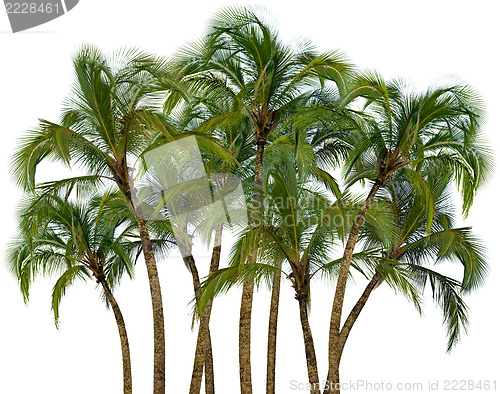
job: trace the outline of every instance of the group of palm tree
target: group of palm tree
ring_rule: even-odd
[[[242,287],[239,332],[240,393],[253,393],[251,365],[251,325],[253,294],[257,284],[266,283],[271,290],[268,340],[266,394],[283,391],[275,387],[276,343],[281,280],[289,280],[295,292],[302,329],[310,393],[339,393],[341,355],[352,328],[375,288],[385,283],[409,298],[420,311],[425,287],[430,285],[434,300],[442,310],[451,350],[467,327],[467,308],[462,297],[482,284],[487,271],[484,246],[467,227],[455,227],[453,185],[458,189],[465,217],[480,185],[486,181],[493,160],[481,133],[482,102],[471,87],[452,81],[418,92],[403,80],[386,81],[374,71],[360,71],[339,51],[319,52],[309,41],[283,42],[263,11],[246,8],[227,8],[214,15],[206,35],[167,59],[135,50],[122,50],[107,56],[91,45],[82,46],[74,58],[75,84],[64,105],[59,123],[40,119],[38,127],[22,136],[12,161],[13,177],[26,194],[19,208],[19,230],[9,249],[8,260],[27,302],[32,281],[38,274],[58,277],[52,293],[52,307],[57,325],[61,298],[75,280],[93,278],[102,289],[103,297],[114,313],[122,346],[124,393],[132,393],[132,370],[125,322],[113,293],[123,274],[133,277],[134,265],[142,255],[147,268],[152,302],[154,337],[154,393],[165,393],[165,332],[162,296],[157,264],[178,247],[193,280],[193,312],[199,328],[189,393],[200,393],[204,376],[206,393],[215,393],[213,355],[209,325],[213,300],[236,284]],[[169,196],[188,199],[192,191],[187,185],[165,193],[162,219],[149,215],[137,201],[138,189],[133,168],[144,168],[147,152],[190,137],[196,139],[208,179],[216,183],[226,175],[239,178],[245,194],[248,221],[220,220],[202,224],[200,218],[186,216],[182,225],[174,221]],[[329,330],[327,384],[320,385],[315,348],[308,316],[312,302],[310,290],[316,276],[336,285]],[[74,177],[40,183],[35,180],[39,163],[57,162],[79,170]],[[365,290],[344,320],[342,315],[348,278],[360,274],[368,280]],[[192,252],[196,239],[214,244],[208,278],[200,278]],[[455,280],[432,267],[443,260],[463,265],[463,277]],[[234,242],[226,265],[221,259],[222,233],[232,231]]]

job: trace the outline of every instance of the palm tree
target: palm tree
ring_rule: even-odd
[[[227,125],[220,125],[213,133],[232,157],[237,161],[234,165],[214,155],[207,158],[207,172],[211,174],[212,187],[219,193],[237,177],[244,182],[248,177],[241,165],[250,160],[251,152],[247,130],[248,130],[244,122]],[[215,393],[214,382],[214,369],[209,325],[211,315],[212,301],[209,301],[199,318],[200,322],[190,390],[190,394],[196,394],[200,392],[203,366],[203,358],[205,361],[205,394],[211,394]],[[214,232],[214,243],[209,271],[209,276],[218,271],[221,255],[222,237],[224,226],[233,228],[233,224],[227,223],[226,218],[220,218],[220,213],[211,213]],[[216,105],[212,105],[204,111],[205,115],[216,112],[221,113],[221,102]],[[195,296],[199,299],[201,284],[198,276],[194,288]]]
[[[115,210],[110,212],[109,205],[127,205],[118,194],[109,193],[102,196],[96,196],[87,202],[75,203],[66,200],[56,195],[32,195],[21,211],[20,235],[13,242],[8,255],[8,260],[12,270],[19,280],[20,288],[26,302],[28,302],[30,286],[36,275],[59,276],[52,290],[52,307],[57,327],[59,323],[59,305],[67,289],[78,280],[85,280],[93,277],[101,287],[105,301],[112,308],[120,336],[123,365],[123,393],[132,393],[132,374],[129,344],[124,320],[117,302],[111,290],[119,283],[121,276],[126,273],[129,277],[133,277],[133,266],[132,255],[137,252],[137,243],[131,239],[133,226],[127,223],[127,218]]]
[[[126,197],[129,204],[133,203],[133,189],[129,172],[129,162],[140,155],[148,144],[152,131],[165,127],[152,108],[145,104],[149,96],[159,89],[159,80],[165,85],[168,72],[168,63],[163,59],[134,50],[119,51],[110,56],[106,56],[92,46],[83,46],[74,58],[75,82],[72,93],[66,100],[60,124],[44,120],[40,121],[38,128],[27,133],[21,140],[12,162],[14,178],[26,190],[32,189],[35,183],[35,173],[40,162],[47,161],[58,161],[67,165],[75,165],[86,172],[85,176],[56,181],[51,185],[55,190],[76,185],[86,189],[95,189],[107,181],[116,184]],[[162,299],[156,263],[146,219],[137,206],[136,217],[150,285],[153,314],[154,334],[154,393],[163,394],[165,390],[165,338]]]
[[[160,172],[170,174],[170,178],[177,177],[175,181],[161,181],[162,174],[156,174],[145,184],[148,194],[153,186],[156,196],[153,203],[158,205],[150,210],[165,209],[165,216],[171,219],[170,225],[157,225],[161,222],[152,222],[153,227],[161,233],[165,230],[170,234],[174,230],[184,262],[192,277],[195,300],[199,295],[201,284],[198,268],[192,252],[192,240],[197,237],[209,243],[213,237],[214,243],[210,265],[209,274],[213,274],[219,267],[223,228],[233,227],[225,225],[228,217],[211,209],[212,203],[220,203],[222,194],[232,193],[241,180],[246,184],[253,173],[244,167],[250,161],[253,154],[251,140],[245,120],[232,124],[222,124],[210,130],[205,129],[206,122],[218,114],[227,112],[227,103],[221,101],[213,102],[209,94],[198,95],[191,92],[183,97],[189,101],[183,101],[166,119],[170,129],[176,135],[197,136],[203,138],[200,152],[203,162],[196,161],[195,169],[183,171],[177,175],[179,166],[167,164]],[[190,393],[200,393],[203,375],[205,371],[205,390],[207,394],[214,393],[214,372],[210,329],[211,301],[199,317],[199,328],[190,389]],[[169,149],[167,144],[172,140],[171,134],[158,133],[153,139],[149,151],[159,146],[162,149]],[[189,146],[175,154],[173,158],[176,163],[182,161],[181,156],[186,156],[187,166],[193,167]],[[207,186],[215,194],[207,199]],[[177,183],[175,187],[169,189],[165,183]],[[202,176],[198,167],[204,167]]]
[[[261,12],[243,8],[227,8],[216,14],[211,21],[209,34],[202,40],[184,49],[179,56],[178,62],[183,80],[190,83],[192,89],[209,91],[215,103],[218,99],[231,102],[230,110],[207,121],[205,127],[209,128],[224,123],[231,123],[246,118],[253,128],[255,151],[254,193],[252,222],[258,223],[259,210],[262,205],[263,159],[266,145],[274,133],[287,122],[300,106],[306,102],[317,86],[315,82],[324,78],[332,79],[342,90],[345,85],[345,79],[351,68],[342,55],[336,52],[317,53],[308,42],[297,43],[295,48],[280,41],[276,31],[265,20]],[[254,283],[251,278],[243,287],[240,315],[239,350],[241,393],[246,394],[252,393],[250,345],[251,337],[251,317]],[[170,109],[175,107],[180,98],[174,91],[166,101],[165,108]],[[248,264],[255,263],[255,255],[249,255]]]
[[[466,85],[452,84],[429,88],[425,93],[414,93],[401,81],[384,82],[381,77],[374,73],[359,74],[345,98],[346,105],[358,98],[364,99],[365,112],[368,117],[363,128],[351,133],[348,140],[352,148],[349,152],[344,170],[348,187],[359,181],[371,182],[371,189],[353,224],[346,243],[338,278],[332,310],[329,338],[329,365],[327,394],[339,381],[338,371],[341,353],[340,326],[346,283],[356,242],[366,214],[377,193],[391,178],[403,172],[411,182],[416,192],[425,197],[427,217],[427,230],[431,229],[435,208],[429,186],[420,174],[423,169],[432,168],[453,174],[452,180],[457,184],[463,200],[463,211],[465,215],[472,204],[475,193],[487,176],[491,162],[490,154],[482,139],[480,130],[481,114],[481,104],[476,93]]]
[[[360,238],[363,244],[363,251],[353,254],[353,263],[365,268],[365,276],[371,277],[367,286],[347,317],[340,333],[339,344],[341,355],[351,330],[374,289],[385,282],[412,300],[420,313],[425,287],[430,284],[434,300],[442,310],[444,324],[447,330],[448,338],[447,352],[458,342],[462,333],[466,331],[468,323],[468,311],[462,296],[476,289],[483,283],[487,270],[484,246],[472,233],[470,228],[454,228],[452,196],[449,186],[449,174],[434,173],[425,177],[426,182],[430,186],[435,209],[431,231],[427,231],[426,200],[420,196],[415,195],[413,185],[402,173],[388,181],[383,198],[394,204],[398,232],[388,242],[377,237],[375,233],[366,232]],[[428,266],[433,263],[437,264],[445,261],[463,265],[463,277],[460,281],[444,275]],[[340,263],[340,259],[329,264],[335,267]],[[327,266],[326,271],[331,268]]]

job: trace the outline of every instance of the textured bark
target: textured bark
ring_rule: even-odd
[[[370,281],[355,305],[352,309],[346,320],[338,337],[338,354],[334,359],[334,363],[332,367],[332,371],[326,387],[324,393],[340,393],[340,372],[339,368],[342,355],[346,342],[354,324],[358,318],[370,295],[381,279],[381,275],[377,272]]]
[[[123,371],[123,390],[124,394],[132,394],[132,374],[131,365],[130,350],[127,333],[124,320],[120,309],[117,302],[105,280],[100,282],[102,286],[107,299],[113,311],[118,329],[120,338],[122,355]]]
[[[251,319],[253,300],[254,280],[250,280],[244,283],[243,287],[240,310],[239,333],[239,355],[240,377],[240,388],[241,394],[252,394],[251,365]],[[248,259],[246,264],[252,264],[256,261],[253,259]]]
[[[154,359],[153,394],[165,394],[165,337],[164,318],[161,289],[157,268],[156,260],[154,254],[147,224],[141,208],[137,202],[136,192],[133,182],[133,177],[129,176],[131,169],[127,169],[126,160],[126,155],[124,155],[122,166],[125,172],[117,171],[117,182],[127,198],[134,208],[137,220],[143,253],[149,281],[152,305],[153,319]]]
[[[214,394],[215,392],[214,369],[211,335],[209,327],[207,327],[207,340],[208,342],[206,346],[205,365],[205,394]]]
[[[329,348],[328,354],[329,364],[327,382],[331,382],[339,379],[339,376],[335,376],[335,369],[338,369],[340,362],[340,327],[347,280],[353,253],[360,231],[362,225],[365,219],[368,210],[377,192],[384,182],[378,177],[369,193],[363,205],[358,212],[350,231],[344,252],[340,267],[332,309],[329,336]],[[331,384],[328,384],[324,393],[331,393]]]
[[[205,368],[205,390],[206,394],[214,394],[214,375],[213,360],[210,331],[209,328],[212,306],[212,300],[209,300],[206,306],[201,317],[198,333],[192,376],[189,394],[200,394],[203,373]],[[209,272],[210,275],[217,271],[219,267],[221,251],[221,244],[223,225],[221,224],[217,226],[215,233],[214,244]],[[198,292],[201,286],[198,278],[198,288],[195,287],[196,299],[199,300]]]
[[[307,294],[298,294],[296,297],[299,303],[300,318],[303,334],[307,366],[309,382],[311,388],[310,391],[311,394],[320,394],[320,386],[317,365],[314,343],[312,334],[308,319],[307,304]]]
[[[281,272],[277,272],[274,278],[271,297],[270,311],[269,315],[268,336],[267,359],[266,393],[267,394],[275,394],[275,376],[276,354],[277,330],[280,291],[281,277]]]
[[[140,217],[137,218],[139,227],[141,242],[149,280],[153,314],[154,346],[154,377],[153,394],[165,394],[165,338],[164,319],[160,281],[159,280],[156,262],[153,251],[150,237],[146,221]]]
[[[196,265],[194,258],[192,255],[188,255],[183,258],[186,265],[191,273],[195,298],[198,302],[199,298],[199,292],[201,287],[201,283],[199,278],[199,274]]]
[[[254,285],[254,280],[251,279],[244,283],[243,287],[240,310],[239,333],[239,355],[240,377],[240,386],[241,394],[252,394],[251,356],[251,320]],[[254,225],[258,223],[258,214],[262,200],[262,195],[261,191],[263,179],[263,162],[264,148],[266,141],[266,136],[257,133],[256,140],[257,148],[255,164],[255,170],[254,185],[256,189],[253,200],[252,223]],[[251,253],[248,257],[246,264],[254,264],[256,261],[256,255]]]
[[[354,324],[358,318],[368,299],[370,295],[377,285],[381,279],[381,275],[377,272],[370,281],[362,294],[348,316],[344,324],[340,333],[340,353],[342,354],[343,349]]]
[[[210,308],[205,317],[206,320],[202,323],[207,326],[204,328],[207,332],[207,342],[206,346],[207,352],[205,356],[205,390],[206,394],[215,394],[214,369],[211,336],[209,326],[211,314],[211,310],[213,301],[210,301]],[[216,229],[214,243],[214,245],[209,273],[210,275],[218,271],[220,263],[223,228],[223,224],[219,224]]]

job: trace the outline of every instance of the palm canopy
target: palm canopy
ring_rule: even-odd
[[[220,270],[206,280],[203,286],[203,295],[200,302],[201,309],[210,298],[226,291],[235,284],[242,284],[250,278],[270,285],[275,274],[282,275],[291,281],[298,296],[309,296],[311,278],[317,274],[322,274],[330,279],[336,276],[339,263],[331,260],[335,246],[344,240],[361,202],[359,198],[347,193],[342,194],[340,199],[332,199],[328,192],[314,184],[314,167],[298,167],[294,148],[281,147],[278,155],[271,155],[264,176],[264,200],[258,223],[250,224],[242,230],[232,249],[229,267]],[[363,233],[372,233],[372,237],[383,240],[394,231],[392,224],[394,218],[390,204],[381,203],[368,214]],[[245,264],[246,259],[250,253],[257,253],[257,263]],[[283,263],[288,267],[281,271]]]
[[[216,119],[232,111],[229,103],[223,100],[214,99],[210,90],[190,90],[188,100],[184,100],[175,107],[166,117],[169,125],[180,132],[189,131],[190,134],[210,136],[221,145],[230,156],[230,160],[217,152],[205,149],[201,151],[207,167],[207,173],[235,172],[243,179],[249,178],[249,173],[251,169],[250,163],[255,153],[252,146],[252,126],[248,118],[243,118],[230,122],[220,122]],[[155,139],[155,144],[161,144],[165,139],[164,135],[158,134]]]
[[[364,112],[367,116],[364,126],[357,131],[350,134],[348,139],[351,146],[344,168],[344,173],[350,186],[359,180],[368,180],[383,185],[390,176],[403,170],[419,191],[428,198],[429,226],[432,219],[432,194],[420,175],[420,171],[432,171],[445,177],[451,172],[461,194],[463,202],[463,213],[467,214],[477,189],[487,178],[493,160],[481,134],[482,104],[478,94],[466,85],[450,83],[432,87],[422,93],[414,93],[405,81],[399,80],[384,81],[379,75],[373,72],[366,72],[357,76],[345,97],[345,103],[353,103],[358,97],[363,99]]]
[[[207,35],[201,40],[183,49],[178,55],[177,62],[181,79],[187,83],[193,91],[204,91],[212,102],[225,102],[228,110],[207,122],[206,128],[215,124],[233,122],[248,118],[255,132],[254,142],[265,144],[270,134],[293,114],[295,110],[306,103],[320,85],[320,81],[327,80],[334,81],[339,90],[343,90],[352,68],[343,55],[338,52],[318,53],[308,41],[297,42],[296,48],[281,41],[277,33],[265,19],[263,11],[245,8],[227,8],[216,14],[211,21]],[[165,102],[165,109],[168,111],[174,108],[182,97],[173,90]]]
[[[128,206],[120,194],[110,192],[100,196],[96,195],[84,202],[72,202],[54,194],[39,195],[35,194],[28,197],[24,203],[20,219],[19,236],[12,242],[8,255],[8,260],[12,271],[17,276],[23,296],[28,302],[31,283],[38,274],[59,277],[52,291],[52,307],[56,323],[58,324],[60,302],[66,291],[77,279],[85,280],[94,276],[98,283],[106,282],[111,289],[118,284],[124,273],[133,278],[134,262],[140,252],[140,243],[134,230],[136,226],[129,220],[131,212],[127,212]]]
[[[425,176],[430,187],[435,205],[435,214],[430,233],[427,229],[426,204],[422,197],[414,194],[412,183],[401,173],[394,179],[389,180],[384,197],[394,203],[398,231],[390,244],[384,244],[372,233],[366,233],[361,236],[365,250],[353,256],[353,262],[367,262],[371,272],[377,271],[390,282],[399,282],[399,288],[415,302],[420,310],[420,301],[426,287],[430,285],[435,302],[439,305],[443,313],[443,321],[448,333],[448,351],[458,342],[461,333],[467,329],[468,321],[467,317],[468,311],[462,296],[478,288],[484,281],[487,271],[486,255],[484,246],[473,234],[470,227],[456,228],[454,222],[453,207],[449,180],[430,175]],[[435,265],[445,261],[461,265],[463,269],[463,276],[459,281],[447,276],[429,267],[431,263]]]
[[[29,132],[22,138],[12,162],[14,177],[19,184],[26,188],[34,186],[36,167],[43,160],[63,162],[68,165],[77,164],[91,175],[110,177],[119,184],[123,183],[127,167],[127,155],[139,155],[149,141],[151,132],[160,125],[154,110],[148,103],[163,83],[165,85],[169,75],[169,61],[134,49],[128,50],[121,50],[107,56],[93,46],[85,45],[78,52],[73,61],[75,81],[71,95],[65,100],[60,122],[56,123],[46,120],[41,120],[37,128]]]

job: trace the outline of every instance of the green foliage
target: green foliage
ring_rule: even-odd
[[[423,175],[422,182],[427,185],[430,197],[414,192],[413,173],[406,171],[392,178],[386,189],[384,198],[393,202],[396,216],[396,222],[399,230],[389,246],[374,233],[367,232],[362,235],[363,247],[373,251],[352,258],[356,264],[361,257],[365,270],[372,274],[376,269],[389,285],[409,298],[421,312],[421,298],[427,285],[431,286],[434,300],[442,310],[444,324],[447,330],[449,340],[447,349],[449,352],[458,341],[462,332],[466,331],[468,322],[468,311],[462,296],[480,287],[487,274],[486,252],[484,245],[473,234],[470,228],[454,228],[453,208],[449,182],[451,174],[446,178],[437,177],[432,174]],[[463,277],[459,280],[444,275],[428,266],[446,261],[463,266]],[[430,198],[433,202],[433,220],[429,229],[428,212],[428,202]]]
[[[403,169],[413,181],[416,191],[427,197],[427,207],[429,214],[429,227],[432,214],[432,202],[428,188],[419,177],[418,173],[431,171],[438,176],[448,177],[450,172],[462,196],[464,216],[468,212],[478,187],[486,181],[492,166],[492,155],[482,135],[480,127],[482,119],[482,104],[476,92],[466,85],[458,84],[448,84],[433,87],[422,93],[415,93],[401,80],[384,81],[380,75],[372,72],[368,72],[357,75],[344,99],[346,105],[360,99],[364,104],[365,122],[359,129],[348,136],[349,145],[354,148],[350,151],[344,166],[344,173],[349,186],[361,180],[375,181],[377,176],[384,181]]]
[[[181,49],[172,61],[134,49],[123,49],[107,56],[91,45],[83,45],[74,58],[75,85],[64,103],[60,122],[43,121],[22,136],[12,159],[12,177],[27,193],[20,207],[19,233],[8,249],[8,261],[27,303],[31,284],[37,275],[58,277],[52,294],[52,307],[57,325],[61,298],[74,282],[94,277],[116,286],[123,275],[133,276],[133,266],[142,249],[135,214],[128,194],[130,162],[146,168],[145,155],[157,148],[188,137],[195,137],[209,178],[229,173],[241,179],[253,224],[240,228],[231,252],[228,265],[204,280],[196,307],[199,317],[208,300],[250,280],[270,287],[277,274],[290,281],[297,295],[310,294],[311,280],[317,275],[331,282],[337,279],[342,258],[336,258],[366,197],[348,190],[358,182],[363,186],[377,181],[381,186],[360,230],[358,248],[352,257],[352,268],[369,279],[377,272],[390,287],[407,297],[421,313],[424,289],[430,285],[435,303],[441,308],[451,350],[469,324],[463,296],[480,287],[488,274],[485,247],[469,227],[456,228],[449,185],[455,183],[462,198],[462,214],[467,215],[479,187],[489,178],[493,156],[482,134],[483,105],[477,93],[466,84],[451,82],[417,92],[403,80],[386,81],[374,71],[359,72],[340,51],[319,52],[307,39],[289,43],[283,42],[268,15],[260,8],[229,7],[213,16],[203,38]],[[179,229],[167,220],[148,220],[155,257],[162,257],[179,244]],[[36,184],[37,165],[48,160],[83,170],[83,175]],[[186,239],[199,235],[208,244],[220,214],[204,220],[194,213],[183,224]],[[459,281],[428,267],[444,261],[462,265],[464,274]],[[257,144],[264,144],[263,183],[255,182]],[[189,186],[187,182],[165,191],[164,198],[183,196]],[[345,183],[341,184],[331,171],[340,167]],[[247,264],[248,255],[257,255],[257,263]],[[155,208],[157,213],[165,207],[163,199]],[[150,187],[162,182],[150,177]],[[111,183],[118,190],[106,191]],[[193,180],[192,189],[200,186]]]
[[[59,161],[66,165],[76,164],[94,176],[113,178],[118,170],[117,166],[127,154],[140,155],[149,143],[153,131],[167,127],[153,108],[150,103],[166,81],[173,81],[170,64],[164,59],[134,49],[118,51],[107,57],[94,47],[85,44],[77,53],[74,59],[75,82],[71,93],[66,99],[59,124],[45,120],[40,120],[38,127],[28,132],[21,139],[12,160],[12,171],[15,181],[26,190],[34,187],[36,168],[44,160]]]
[[[19,234],[11,244],[8,253],[8,260],[11,270],[17,277],[24,300],[28,302],[31,283],[38,275],[58,277],[52,292],[52,308],[57,326],[59,319],[59,304],[67,289],[77,280],[84,280],[93,276],[100,281],[101,274],[111,288],[117,285],[124,274],[133,277],[133,261],[131,257],[138,247],[134,224],[128,205],[120,194],[115,192],[108,192],[102,195],[95,195],[87,200],[73,202],[56,194],[40,194],[34,193],[28,196],[23,203],[20,210]]]

